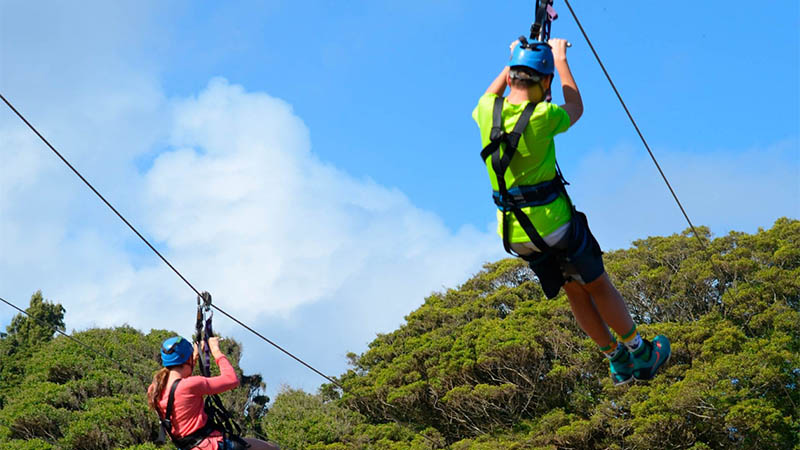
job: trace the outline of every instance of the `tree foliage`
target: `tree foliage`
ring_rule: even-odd
[[[653,381],[615,388],[609,380],[607,362],[575,323],[564,295],[548,301],[525,263],[511,258],[491,263],[458,288],[430,295],[396,331],[378,336],[364,353],[348,355],[352,368],[338,378],[346,390],[325,384],[316,395],[285,387],[268,410],[261,375],[239,376],[245,386],[222,396],[251,434],[266,435],[286,449],[320,450],[541,449],[800,449],[800,220],[780,219],[769,229],[750,234],[736,232],[711,240],[707,229],[701,229],[709,242],[705,248],[690,233],[637,240],[632,248],[606,253],[606,268],[627,301],[644,337],[665,333],[673,342],[672,360]],[[85,330],[74,336],[123,363],[125,371],[75,343],[53,334],[51,327],[63,327],[64,309],[35,293],[28,312],[52,326],[45,328],[18,315],[0,339],[0,449],[104,449],[155,450],[156,416],[146,408],[144,391],[158,365],[158,344],[172,333],[160,329],[144,334],[129,327]],[[222,347],[236,368],[242,347],[227,339]]]
[[[13,319],[6,335],[0,339],[0,365],[3,376],[0,385],[0,449],[99,449],[126,448],[142,450],[155,449],[153,443],[158,435],[158,418],[147,406],[145,392],[154,372],[160,367],[159,347],[162,341],[175,333],[164,330],[153,330],[146,335],[130,327],[124,326],[112,329],[94,329],[73,333],[73,337],[104,354],[100,355],[63,336],[52,338],[54,327],[63,328],[64,309],[59,305],[44,301],[38,291],[32,298],[28,313],[51,326],[45,327],[20,314]],[[222,341],[222,347],[237,371],[243,387],[222,395],[223,401],[245,426],[258,423],[264,412],[268,399],[261,394],[264,386],[259,375],[243,375],[238,368],[240,345],[231,339]],[[120,366],[111,361],[107,357],[119,362]]]
[[[734,232],[709,242],[706,249],[690,233],[635,241],[633,248],[605,254],[606,267],[627,301],[644,337],[664,333],[673,340],[673,360],[654,381],[615,388],[607,377],[607,362],[574,322],[564,295],[548,301],[533,275],[521,260],[507,259],[490,264],[457,289],[431,295],[396,331],[376,337],[364,354],[350,356],[353,368],[340,378],[346,392],[340,399],[327,402],[359,412],[365,422],[340,439],[341,448],[385,449],[396,448],[511,449],[641,449],[664,448],[722,449],[799,449],[800,399],[800,221],[780,218],[771,229],[752,235]],[[316,405],[313,412],[290,420],[310,425],[324,409]],[[288,418],[270,413],[266,417],[267,427],[287,426]],[[311,442],[283,441],[288,449],[320,448]],[[332,398],[330,386],[326,386],[317,401]],[[380,436],[379,427],[397,428],[397,433]]]

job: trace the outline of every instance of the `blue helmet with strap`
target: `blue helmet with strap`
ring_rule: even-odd
[[[177,366],[185,363],[190,360],[193,354],[193,346],[189,341],[180,336],[176,336],[167,339],[162,343],[161,350],[161,355],[162,365],[165,367]]]
[[[523,36],[519,45],[515,47],[509,65],[510,67],[521,66],[527,67],[536,71],[544,75],[550,75],[554,73],[554,59],[551,47],[546,43],[539,41],[533,41],[529,43]]]

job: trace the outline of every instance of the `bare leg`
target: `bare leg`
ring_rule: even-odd
[[[584,288],[593,299],[597,310],[602,318],[619,336],[623,336],[632,330],[634,324],[626,305],[621,295],[613,285],[608,277],[607,273],[603,273],[599,278],[583,286]]]
[[[594,303],[591,296],[584,286],[574,280],[564,285],[564,289],[567,295],[573,314],[579,325],[599,347],[606,347],[610,345],[613,339],[606,324]]]
[[[258,439],[250,438],[244,438],[245,441],[250,445],[249,450],[280,450],[280,447],[275,444],[270,442],[266,442]]]

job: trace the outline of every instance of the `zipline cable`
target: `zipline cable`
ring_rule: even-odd
[[[569,0],[564,1],[587,43],[621,104],[659,172],[693,232],[700,243],[702,248],[707,249],[706,244],[697,231],[659,164],[646,140],[613,81],[584,29],[575,12],[570,4]]]
[[[0,92],[0,97],[13,112],[47,145],[97,196],[164,262],[177,276],[199,296],[203,294],[191,283],[117,210],[60,152],[59,153],[56,149]],[[210,305],[222,314],[301,364],[327,380],[341,389],[344,389],[342,385],[285,349],[271,340],[264,336],[214,304]]]
[[[144,237],[111,203],[103,197],[97,189],[84,177],[80,173],[61,153],[57,151],[54,147],[0,92],[0,97],[13,112],[47,145],[117,216],[183,281],[188,286],[199,296],[202,296],[201,292],[197,289]],[[349,391],[341,384],[335,380],[294,355],[263,335],[225,311],[212,303],[211,307],[282,352],[339,388],[344,392],[349,393]],[[434,442],[427,435],[417,433],[427,440]],[[394,421],[402,426],[403,422],[393,417],[391,417]],[[390,412],[390,416],[394,416]]]
[[[59,334],[76,343],[96,354],[105,358],[115,363],[121,371],[130,376],[136,377],[136,375],[128,370],[123,364],[104,352],[89,345],[72,336],[67,334],[55,326],[37,318],[14,304],[0,297],[0,301],[15,309],[41,325],[50,328]]]

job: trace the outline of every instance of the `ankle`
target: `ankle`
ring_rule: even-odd
[[[649,360],[651,355],[652,345],[649,341],[643,339],[637,350],[631,351],[632,356],[638,359]]]
[[[635,323],[629,332],[621,336],[621,340],[626,347],[632,352],[639,350],[643,342],[643,341],[636,328]]]

